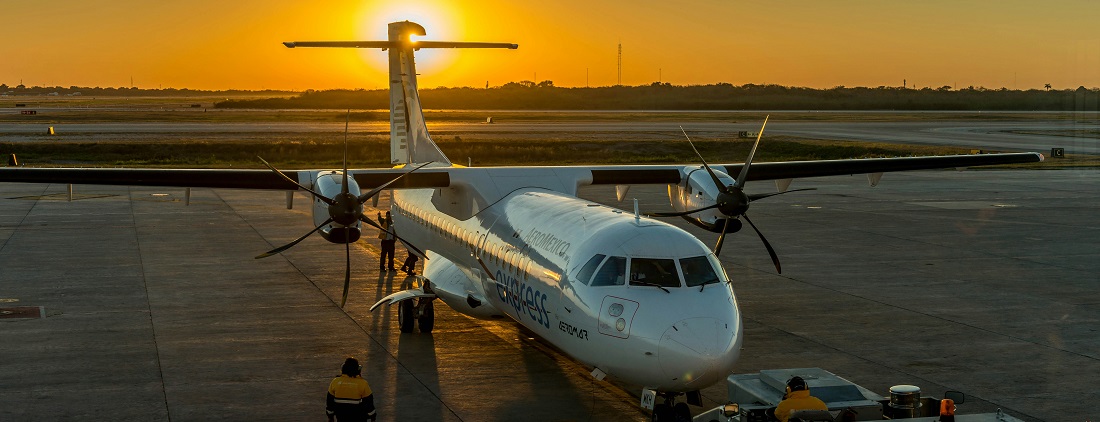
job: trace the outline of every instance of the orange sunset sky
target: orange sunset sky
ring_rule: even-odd
[[[619,0],[342,1],[236,0],[89,1],[85,0],[4,1],[1,9],[0,84],[36,86],[131,86],[146,88],[238,89],[277,89],[384,88],[386,53],[376,50],[326,49],[286,49],[281,41],[385,39],[387,22],[408,19],[427,28],[425,40],[518,42],[519,50],[422,50],[418,55],[421,87],[498,85],[520,80],[552,80],[556,86],[604,86],[616,84],[616,47],[622,42],[622,84],[637,85],[661,81],[679,85],[726,82],[816,87],[851,86],[941,86],[1031,89],[1050,83],[1055,89],[1100,86],[1100,3],[1092,0],[1003,1],[940,0],[912,1],[868,0],[803,1]]]

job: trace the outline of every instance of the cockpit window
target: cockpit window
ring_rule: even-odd
[[[680,280],[676,269],[674,260],[670,259],[662,259],[632,258],[630,266],[630,280],[632,284],[655,284],[662,287],[681,287]]]
[[[711,265],[706,256],[697,256],[699,257],[684,258],[680,259],[680,265],[684,275],[686,285],[690,287],[719,282],[720,280]]]
[[[625,277],[626,257],[613,256],[608,258],[600,268],[592,279],[591,286],[602,286],[623,285]]]
[[[588,261],[579,271],[577,277],[577,281],[587,285],[589,282],[593,274],[606,256],[602,254],[597,254]]]

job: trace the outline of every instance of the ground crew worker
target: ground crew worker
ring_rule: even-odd
[[[390,212],[387,211],[384,218],[380,212],[378,215],[379,223],[382,228],[379,235],[381,249],[380,266],[380,271],[394,271],[394,257],[396,240],[393,234],[393,221]]]
[[[400,269],[410,276],[415,274],[415,270],[418,257],[410,251],[407,258],[403,263]]]
[[[784,398],[776,407],[774,411],[774,416],[781,422],[787,422],[790,416],[792,411],[801,410],[828,410],[827,405],[819,399],[810,395],[808,386],[803,378],[796,376],[788,380]]]
[[[341,375],[331,381],[327,394],[326,405],[326,413],[329,421],[347,422],[374,421],[376,417],[376,413],[373,398],[373,394],[367,382],[361,375],[362,368],[356,359],[349,357],[345,361],[341,369]]]

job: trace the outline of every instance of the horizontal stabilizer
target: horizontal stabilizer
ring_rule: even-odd
[[[407,46],[415,49],[428,48],[498,48],[517,49],[519,44],[503,43],[475,42],[420,41],[296,41],[283,43],[287,48],[306,47],[325,47],[348,48],[374,48],[387,49]]]

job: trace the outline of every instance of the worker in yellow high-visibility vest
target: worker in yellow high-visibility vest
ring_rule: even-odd
[[[361,376],[362,368],[357,359],[349,357],[345,361],[341,369],[341,375],[332,380],[329,386],[326,403],[326,413],[330,422],[335,420],[341,422],[375,421],[376,412],[373,400],[373,393],[367,381]]]
[[[787,422],[792,412],[798,410],[828,410],[828,406],[824,402],[817,398],[810,395],[809,387],[805,380],[799,376],[795,376],[788,380],[784,399],[777,406],[774,411],[774,416],[781,422]]]

